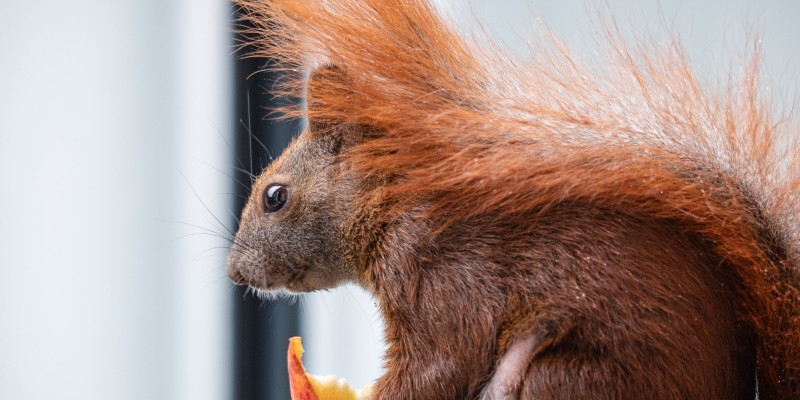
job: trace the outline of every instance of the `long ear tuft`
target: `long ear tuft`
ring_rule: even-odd
[[[358,98],[358,94],[349,89],[351,87],[350,78],[344,69],[334,65],[325,65],[313,70],[308,79],[306,93],[306,114],[308,121],[308,129],[306,134],[320,139],[329,145],[328,149],[334,154],[338,155],[351,149],[367,137],[374,137],[376,128],[358,123],[364,119],[345,110],[351,109],[348,101]]]
[[[316,101],[323,106],[309,108],[309,118],[343,120],[352,123],[387,129],[399,127],[408,128],[408,122],[426,118],[432,108],[444,111],[448,105],[460,106],[467,102],[475,102],[474,94],[479,93],[485,73],[474,53],[456,33],[452,26],[427,2],[395,0],[369,0],[350,2],[318,0],[302,1],[281,0],[265,1],[237,0],[242,19],[250,23],[241,32],[246,39],[244,45],[252,44],[257,50],[249,56],[267,57],[276,61],[277,68],[291,71],[293,76],[279,88],[288,94],[302,97],[303,75],[296,73],[322,65],[333,65],[337,67],[320,70],[327,84],[326,90],[317,90]],[[304,109],[281,110],[292,116],[304,116]],[[387,104],[395,104],[395,112],[387,112]]]
[[[325,65],[313,70],[308,78],[306,92],[306,114],[308,119],[310,131],[315,132],[332,130],[341,125],[348,125],[354,123],[352,114],[347,112],[347,106],[341,104],[357,95],[348,89],[350,80],[343,68],[333,65]]]

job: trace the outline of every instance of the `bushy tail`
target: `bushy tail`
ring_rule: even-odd
[[[435,197],[441,224],[480,213],[507,214],[544,209],[562,201],[587,200],[680,222],[686,229],[704,235],[722,258],[734,265],[744,288],[741,298],[757,336],[759,356],[759,388],[762,398],[800,398],[800,150],[797,120],[789,116],[777,117],[773,105],[759,93],[757,48],[737,83],[715,91],[701,85],[679,46],[646,43],[634,46],[624,43],[612,28],[608,30],[609,55],[598,69],[587,68],[558,41],[544,37],[528,61],[501,52],[490,43],[466,39],[434,8],[422,0],[236,0],[253,27],[243,30],[258,50],[251,55],[278,59],[277,67],[296,72],[279,89],[302,96],[304,73],[312,66],[330,64],[324,84],[314,88],[314,107],[281,110],[286,114],[372,127],[382,134],[354,148],[348,156],[355,168],[363,173],[397,177],[387,196],[401,199]],[[476,194],[476,188],[491,188]]]

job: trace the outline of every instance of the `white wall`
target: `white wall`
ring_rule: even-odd
[[[206,227],[215,225],[187,185],[187,179],[197,190],[201,199],[224,220],[228,220],[230,179],[201,163],[227,169],[230,164],[223,139],[231,130],[228,86],[230,79],[229,5],[223,0],[46,1],[0,2],[0,231],[0,399],[221,399],[229,393],[228,337],[230,313],[227,301],[230,286],[224,276],[224,250],[203,253],[220,242],[186,235],[200,230],[171,221],[181,221]]]
[[[787,87],[792,91],[797,86],[800,69],[800,48],[796,43],[800,33],[800,27],[796,22],[800,15],[800,2],[791,0],[712,0],[690,1],[626,0],[594,1],[578,0],[433,0],[443,8],[455,15],[460,23],[474,27],[476,16],[494,39],[506,45],[519,55],[527,52],[526,40],[534,33],[548,27],[579,54],[592,56],[600,50],[594,37],[598,28],[602,28],[598,15],[613,16],[624,36],[630,40],[647,40],[643,35],[651,31],[656,39],[664,39],[664,32],[679,32],[683,44],[698,71],[707,79],[718,77],[726,78],[726,72],[733,57],[744,54],[755,38],[760,38],[766,58],[764,65],[768,80],[772,80],[781,88]]]
[[[382,359],[385,348],[383,337],[383,326],[375,300],[362,289],[354,285],[347,285],[328,291],[305,295],[302,301],[302,314],[303,344],[306,351],[303,358],[304,365],[309,373],[320,375],[333,374],[346,379],[348,383],[357,388],[373,382],[382,374]]]

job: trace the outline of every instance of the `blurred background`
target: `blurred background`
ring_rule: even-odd
[[[372,298],[353,286],[276,302],[255,299],[234,288],[225,275],[225,258],[238,213],[249,182],[241,170],[258,172],[270,161],[261,144],[275,152],[300,129],[300,121],[277,123],[263,119],[265,102],[275,101],[264,90],[275,76],[250,74],[264,65],[264,60],[241,60],[234,54],[233,7],[224,0],[93,0],[0,2],[0,347],[0,399],[289,399],[285,391],[285,351],[289,335],[303,335],[308,369],[316,374],[335,373],[359,387],[379,377],[383,330]],[[795,100],[799,63],[800,3],[792,1],[624,1],[610,1],[599,9],[611,11],[624,32],[677,31],[703,77],[725,76],[731,59],[743,53],[752,37],[760,36],[766,57],[765,76],[777,97]],[[506,0],[440,0],[436,3],[466,26],[480,20],[493,38],[519,53],[525,52],[525,36],[545,23],[580,53],[594,52],[592,16],[598,7],[584,1]]]

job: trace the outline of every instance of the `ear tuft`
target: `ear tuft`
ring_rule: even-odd
[[[335,65],[326,65],[313,70],[310,74],[307,84],[306,96],[308,125],[308,132],[316,138],[329,142],[330,150],[335,154],[341,153],[343,149],[349,148],[359,142],[364,132],[373,130],[359,124],[356,115],[344,111],[350,108],[343,104],[356,101],[356,94],[350,87],[351,80],[346,71],[342,68]]]
[[[343,68],[333,65],[326,65],[315,69],[311,72],[308,80],[306,98],[309,127],[312,132],[325,132],[335,130],[338,125],[351,124],[355,121],[348,121],[353,118],[342,109],[341,104],[349,99],[352,94],[348,87],[349,78]]]

